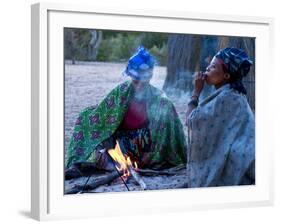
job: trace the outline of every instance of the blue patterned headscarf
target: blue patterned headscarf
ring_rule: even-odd
[[[242,82],[242,78],[246,76],[250,70],[250,68],[253,63],[249,58],[247,54],[241,49],[235,48],[225,48],[217,53],[214,57],[221,59],[224,70],[230,74],[230,83],[231,87],[235,89],[239,92],[245,94],[247,93],[245,88]]]
[[[155,58],[142,46],[139,46],[136,52],[129,60],[126,69],[123,73],[123,75],[126,75],[131,77],[135,80],[139,80],[143,81],[150,80],[152,76],[152,71],[154,66],[156,62]]]

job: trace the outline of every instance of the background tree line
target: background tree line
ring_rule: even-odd
[[[157,59],[159,65],[166,66],[167,60],[167,45],[168,35],[163,33],[130,32],[116,31],[100,30],[76,29],[66,28],[64,33],[65,47],[65,59],[72,60],[73,64],[74,64],[76,60],[89,61],[116,62],[125,62],[135,51],[138,46],[142,45],[150,51]]]

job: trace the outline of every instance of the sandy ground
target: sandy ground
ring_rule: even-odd
[[[123,82],[129,78],[122,76],[122,73],[126,65],[121,63],[84,62],[78,62],[73,66],[68,60],[65,65],[65,148],[68,147],[74,124],[79,112],[85,107],[98,104],[109,92],[112,89],[118,84]],[[187,106],[188,96],[180,97],[177,96],[171,97],[170,98],[173,102],[179,115],[184,125],[184,117]],[[154,70],[154,75],[150,83],[161,90],[166,76],[166,67],[156,67]],[[186,131],[186,127],[184,127],[185,133]]]

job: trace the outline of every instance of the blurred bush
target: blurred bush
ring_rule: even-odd
[[[167,46],[166,44],[159,47],[158,48],[155,44],[150,50],[150,53],[156,57],[158,65],[165,66],[167,65]]]
[[[80,29],[75,29],[69,28],[65,29],[64,38],[65,42],[64,46],[65,50],[65,59],[72,60],[74,64],[76,60],[90,61],[115,62],[124,62],[128,60],[132,55],[140,44],[148,49],[156,58],[159,65],[166,65],[167,61],[167,46],[168,34],[160,33],[136,32],[110,31],[103,30],[97,32],[102,33],[102,36],[101,40],[96,47],[96,54],[93,58],[91,47],[91,42],[93,42],[93,37],[90,33],[94,30]]]
[[[120,32],[115,35],[113,35],[103,39],[100,46],[98,50],[97,59],[97,61],[99,61],[122,62],[127,60],[135,50],[140,43],[141,41],[139,35],[131,33],[122,33]]]

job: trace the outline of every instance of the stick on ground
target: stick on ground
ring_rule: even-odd
[[[73,185],[70,189],[66,189],[65,192],[65,194],[76,194],[82,191],[86,191],[94,189],[102,185],[108,184],[112,182],[114,180],[119,177],[119,174],[116,172],[114,172],[102,177],[98,179],[94,179],[88,182],[86,185],[82,183],[77,184]]]

